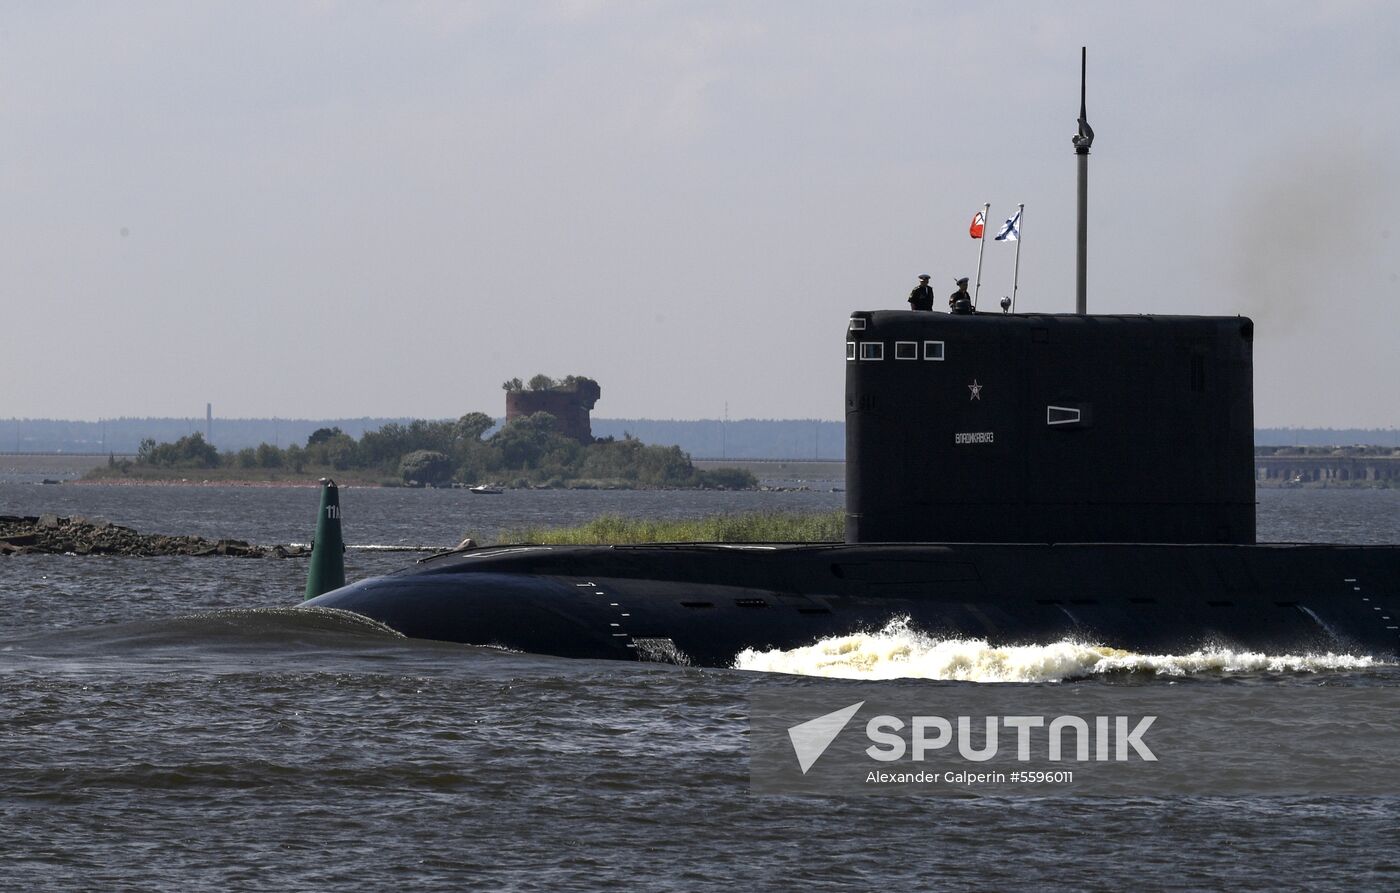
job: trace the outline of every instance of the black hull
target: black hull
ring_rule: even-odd
[[[875,629],[906,615],[914,628],[937,637],[974,637],[997,644],[1044,643],[1068,637],[1144,653],[1179,653],[1213,645],[1271,652],[1345,652],[1392,660],[1400,650],[1400,546],[1105,544],[849,544],[752,546],[676,545],[493,548],[435,557],[398,573],[359,582],[311,600],[306,605],[348,610],[371,618],[408,636],[577,658],[679,660],[698,665],[729,666],[742,649],[795,648],[825,637]]]

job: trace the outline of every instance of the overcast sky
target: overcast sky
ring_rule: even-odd
[[[931,272],[942,306],[955,276],[975,274],[977,244],[966,235],[972,212],[989,201],[994,225],[1025,202],[1019,310],[1067,313],[1074,305],[1075,129],[1081,44],[1089,46],[1089,118],[1097,134],[1091,159],[1089,304],[1092,312],[1249,314],[1256,319],[1256,423],[1262,426],[1400,426],[1400,247],[1392,217],[1400,192],[1400,4],[1383,2],[1219,3],[774,2],[190,3],[11,3],[0,10],[0,417],[201,416],[208,400],[219,417],[456,416],[471,410],[503,413],[502,380],[579,373],[601,381],[600,417],[696,418],[842,417],[844,323],[851,309],[901,308],[918,272]],[[990,307],[1011,289],[1013,248],[988,242],[982,294]]]

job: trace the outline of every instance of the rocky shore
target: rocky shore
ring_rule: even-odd
[[[261,546],[234,539],[211,540],[193,536],[172,536],[157,534],[142,534],[131,528],[119,526],[102,519],[90,519],[80,516],[68,517],[44,516],[0,516],[0,556],[42,553],[53,554],[145,556],[189,555],[194,556],[276,557],[281,558],[306,556],[311,550],[298,546]]]

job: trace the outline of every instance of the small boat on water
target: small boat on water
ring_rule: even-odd
[[[468,488],[470,493],[488,495],[499,495],[503,492],[501,489],[482,484]]]

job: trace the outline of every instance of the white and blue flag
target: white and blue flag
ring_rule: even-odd
[[[995,237],[996,241],[1019,241],[1019,229],[1022,210],[1019,209],[1014,215],[1006,220],[1000,231]]]

